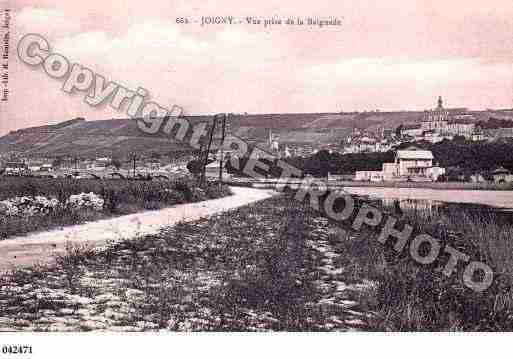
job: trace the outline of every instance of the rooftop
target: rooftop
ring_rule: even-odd
[[[397,153],[397,157],[400,159],[434,159],[434,157],[431,151],[425,150],[398,150]]]
[[[501,167],[499,168],[494,171],[493,170],[493,174],[510,174],[511,172],[507,169],[503,167]]]
[[[406,124],[405,126],[404,124],[402,130],[407,130],[420,129],[421,127],[421,125],[419,124]]]

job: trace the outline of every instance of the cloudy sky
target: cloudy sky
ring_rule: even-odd
[[[162,105],[179,105],[189,114],[224,112],[245,112],[252,113],[422,109],[434,107],[437,96],[442,95],[449,107],[490,108],[513,107],[513,2],[509,0],[395,0],[379,1],[373,0],[303,1],[301,5],[296,1],[183,0],[132,1],[128,0],[73,2],[65,0],[13,0],[9,2],[13,13],[11,32],[10,83],[11,95],[8,106],[1,106],[0,133],[21,127],[58,122],[78,116],[93,120],[125,116],[108,108],[94,109],[82,102],[85,94],[67,95],[60,90],[62,83],[49,77],[39,68],[32,69],[18,60],[15,50],[19,37],[27,33],[40,33],[48,39],[52,49],[110,79],[133,89],[140,86],[149,90],[153,100]],[[343,26],[322,28],[306,27],[222,25],[202,27],[198,24],[180,25],[175,22],[176,17],[229,16],[240,17],[339,17]]]

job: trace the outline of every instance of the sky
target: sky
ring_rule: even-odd
[[[387,0],[289,1],[185,0],[132,1],[126,0],[77,2],[42,0],[6,0],[12,12],[9,76],[10,97],[8,104],[0,106],[0,134],[18,128],[54,123],[80,116],[92,121],[127,116],[108,107],[92,108],[83,101],[84,93],[69,95],[61,91],[62,83],[46,75],[41,67],[31,68],[16,57],[17,41],[27,33],[42,34],[49,42],[53,50],[107,78],[133,89],[143,87],[149,91],[152,100],[164,106],[180,105],[187,114],[211,114],[220,112],[251,113],[362,111],[367,110],[421,110],[435,107],[438,96],[442,96],[447,107],[467,107],[473,109],[513,107],[513,2],[509,0],[476,1],[472,0]],[[322,27],[224,25],[176,24],[176,17],[200,20],[201,16],[233,16],[243,19],[248,16],[263,18],[310,17],[341,19],[342,26]]]

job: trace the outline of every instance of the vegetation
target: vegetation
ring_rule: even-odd
[[[348,244],[348,255],[360,253],[356,261],[360,267],[366,268],[368,275],[378,281],[379,285],[375,294],[376,304],[371,326],[379,330],[422,331],[511,331],[513,327],[513,290],[512,286],[513,262],[513,254],[510,240],[513,234],[513,223],[510,216],[498,214],[490,210],[471,208],[467,210],[458,205],[452,205],[443,210],[435,212],[412,210],[405,212],[404,217],[406,221],[415,225],[417,231],[430,234],[441,241],[442,245],[448,244],[464,253],[468,254],[472,260],[484,261],[492,267],[495,275],[493,285],[484,292],[478,293],[463,286],[462,268],[458,268],[458,274],[448,278],[440,274],[448,259],[444,257],[429,266],[419,266],[408,258],[392,256],[388,247],[382,247],[372,235],[362,239],[357,243]]]
[[[38,196],[56,200],[63,205],[33,216],[19,215],[10,216],[0,213],[0,238],[5,238],[30,232],[81,223],[88,221],[145,210],[157,209],[182,203],[195,202],[227,195],[230,190],[225,186],[221,187],[217,184],[209,183],[203,188],[199,189],[191,179],[185,178],[172,181],[114,180],[79,179],[51,179],[20,177],[4,177],[0,183],[0,201],[23,197],[34,198]],[[103,206],[99,212],[88,208],[77,208],[70,210],[69,206],[65,206],[71,196],[91,192],[101,197]]]
[[[464,179],[477,172],[483,173],[487,175],[492,171],[502,166],[513,171],[513,142],[507,140],[495,142],[473,142],[460,139],[452,141],[445,140],[435,144],[427,143],[416,144],[433,152],[435,160],[440,166],[456,172],[457,179],[461,173]],[[309,174],[318,177],[326,177],[328,172],[334,175],[350,174],[357,171],[372,170],[381,170],[384,162],[394,162],[394,152],[376,153],[362,153],[350,154],[330,153],[326,151],[320,151],[306,159],[299,158],[287,159],[287,161],[304,170],[305,174]],[[406,146],[410,144],[402,144]]]
[[[492,117],[490,117],[488,121],[479,121],[476,125],[484,129],[491,129],[508,128],[512,128],[513,126],[513,121],[506,119],[500,119]]]
[[[442,167],[457,167],[463,169],[466,173],[479,172],[487,172],[492,171],[502,166],[509,169],[513,169],[513,158],[510,153],[513,153],[513,142],[509,141],[489,142],[465,142],[443,141],[430,147],[434,156]]]
[[[512,289],[513,253],[510,239],[513,234],[512,220],[484,211],[467,211],[457,207],[433,212],[421,211],[404,212],[404,219],[416,225],[416,231],[424,231],[493,266],[497,278],[491,288],[483,293],[476,293],[461,285],[461,273],[448,279],[440,273],[441,262],[425,267],[417,265],[405,256],[397,256],[376,241],[377,232],[369,230],[357,233],[335,225],[305,205],[301,205],[284,195],[224,214],[163,230],[159,235],[123,241],[98,252],[82,248],[72,248],[51,267],[41,267],[11,272],[2,279],[0,321],[11,328],[30,330],[141,330],[216,331],[231,330],[250,331],[273,330],[301,331],[362,330],[389,330],[412,331],[424,330],[489,331],[512,330]]]
[[[330,282],[336,274],[326,274],[322,263],[329,257],[313,241],[323,235],[314,231],[316,219],[308,209],[287,198],[275,198],[228,213],[190,223],[184,223],[162,231],[160,235],[143,237],[114,244],[98,253],[82,248],[70,248],[67,254],[59,258],[55,266],[19,270],[5,275],[0,290],[0,299],[4,304],[0,310],[0,322],[12,328],[28,330],[90,330],[94,329],[131,330],[223,331],[228,330],[256,331],[269,330],[345,330],[363,325],[356,303],[347,299],[344,293],[337,294],[336,303],[332,303],[334,292]],[[38,293],[47,293],[44,298]]]

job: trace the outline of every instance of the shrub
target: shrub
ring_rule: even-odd
[[[57,226],[81,223],[86,220],[93,220],[114,214],[132,213],[142,209],[158,209],[166,206],[218,197],[229,194],[229,189],[225,186],[219,190],[217,185],[208,184],[205,190],[197,188],[194,181],[188,178],[182,178],[175,181],[115,180],[83,179],[59,179],[19,177],[4,177],[0,183],[0,232],[2,238],[37,230],[52,228]],[[30,216],[30,222],[26,219],[19,216]]]
[[[75,210],[83,208],[88,208],[93,209],[98,211],[103,208],[105,202],[103,198],[97,195],[92,192],[88,193],[82,193],[75,195],[71,195],[66,202],[66,206],[70,208]]]
[[[0,215],[9,216],[33,216],[37,214],[46,214],[63,205],[55,198],[49,199],[42,196],[28,197],[30,196],[24,196],[22,197],[15,197],[8,200],[0,201]]]

